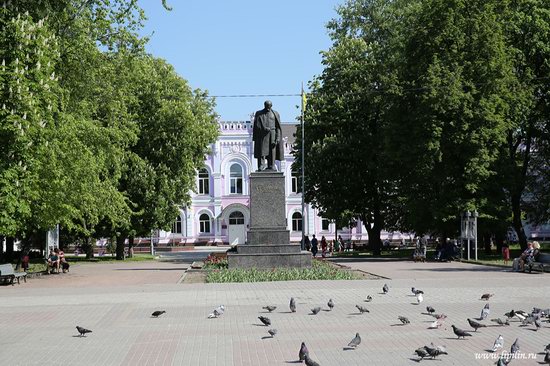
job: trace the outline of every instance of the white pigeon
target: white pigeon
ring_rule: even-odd
[[[438,321],[440,320],[435,320],[435,321],[431,323],[428,329],[437,329],[443,324]]]
[[[208,315],[208,318],[217,318],[223,314],[225,309],[225,306],[223,305],[221,305],[217,307],[217,308],[213,310],[213,312]]]
[[[503,348],[503,336],[501,335],[500,334],[496,340],[495,341],[492,350],[494,353],[497,349],[501,348],[499,349]]]
[[[484,320],[489,316],[490,312],[489,304],[486,304],[482,310],[480,316],[480,320]]]
[[[423,295],[422,293],[418,293],[416,296],[417,302],[419,304],[423,302]]]

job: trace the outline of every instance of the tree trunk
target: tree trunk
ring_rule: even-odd
[[[527,238],[523,226],[521,219],[521,195],[517,194],[513,194],[511,198],[512,204],[512,210],[513,218],[512,223],[513,227],[516,232],[522,251],[527,248]]]
[[[505,235],[504,234],[502,231],[497,231],[495,234],[495,242],[497,250],[497,253],[501,253],[504,242]]]
[[[5,258],[6,262],[11,262],[13,258],[14,248],[15,238],[13,237],[6,237],[6,249]]]
[[[92,259],[94,256],[94,246],[90,237],[86,237],[85,240],[85,245],[86,259]]]
[[[132,258],[134,254],[134,238],[135,237],[131,236],[129,238],[129,245],[128,254],[128,258]]]
[[[125,258],[124,253],[124,249],[125,239],[126,239],[123,235],[119,235],[116,239],[116,260],[124,260]]]

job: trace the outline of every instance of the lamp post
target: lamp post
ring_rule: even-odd
[[[470,218],[471,214],[469,210],[468,209],[465,213],[465,217],[466,231],[465,229],[467,240],[467,260],[470,260],[471,253],[470,246]]]
[[[462,239],[466,238],[467,242],[467,260],[471,260],[471,240],[473,240],[474,252],[474,257],[477,262],[478,258],[478,253],[477,230],[477,219],[479,216],[477,210],[472,211],[474,212],[466,211],[461,218],[461,227]]]
[[[477,219],[479,215],[477,211],[478,210],[474,210],[472,217],[472,228],[474,241],[475,259],[477,262],[478,258],[478,249],[477,230]]]

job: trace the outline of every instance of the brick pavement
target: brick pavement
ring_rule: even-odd
[[[512,308],[529,310],[534,306],[550,307],[550,274],[516,274],[496,268],[456,263],[424,263],[375,261],[344,263],[385,277],[389,280],[333,281],[305,281],[241,284],[177,284],[185,266],[172,263],[146,262],[82,265],[73,267],[69,276],[60,275],[31,280],[26,284],[0,288],[0,365],[285,365],[296,361],[300,342],[305,341],[313,358],[323,365],[415,365],[414,349],[430,342],[446,345],[450,354],[434,362],[438,365],[490,365],[495,361],[474,359],[474,354],[491,347],[498,334],[503,334],[507,350],[516,337],[520,338],[522,353],[539,353],[550,340],[550,324],[544,323],[545,328],[535,332],[530,327],[520,328],[516,322],[509,327],[492,327],[481,329],[468,340],[456,340],[450,324],[468,329],[466,317],[478,317],[485,302],[478,299],[483,292],[493,292],[490,318],[501,316]],[[431,317],[421,314],[429,304],[449,316],[445,329],[427,330]],[[278,305],[277,310],[268,315],[279,332],[275,338],[267,338],[267,329],[257,319],[266,304]],[[337,305],[332,312],[323,311],[315,316],[308,314],[313,306],[325,306],[330,296]],[[409,295],[411,285],[426,291],[423,305],[413,305],[415,298]],[[343,350],[352,337],[358,331],[364,340],[357,350]],[[218,319],[205,319],[218,304],[226,304],[226,313]],[[76,324],[92,329],[93,333],[84,338],[76,337]],[[288,300],[292,295],[297,299],[298,311],[294,314],[288,313]],[[411,325],[397,326],[397,315],[409,316]],[[369,314],[357,315],[355,304],[363,304],[371,310]],[[510,365],[537,365],[536,361],[515,360]],[[159,319],[149,317],[153,310],[167,310]],[[385,281],[391,287],[388,295],[379,294]],[[367,304],[362,301],[368,293],[375,299]]]

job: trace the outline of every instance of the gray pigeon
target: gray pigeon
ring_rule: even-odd
[[[550,351],[550,343],[545,347],[544,351]]]
[[[497,349],[502,348],[504,343],[503,336],[501,335],[500,334],[496,340],[495,341],[492,350],[492,352],[496,352]]]
[[[506,366],[511,362],[512,358],[513,357],[509,357],[509,355],[504,352],[500,355],[500,356],[496,363],[497,366]]]
[[[308,349],[305,344],[305,342],[302,342],[301,345],[299,352],[299,360],[304,362],[306,355],[309,355],[309,353]]]
[[[519,338],[516,338],[515,342],[512,344],[510,353],[513,355],[514,354],[520,350]]]
[[[265,306],[261,308],[269,311],[268,312],[272,313],[270,312],[274,311],[277,307],[278,306],[273,306],[267,305],[269,306]]]
[[[152,317],[158,318],[161,315],[167,312],[165,311],[155,311],[152,313]]]
[[[446,355],[448,354],[443,346],[434,346],[433,343],[429,346],[426,346],[424,347],[425,349],[432,358],[433,359],[434,359],[439,355],[445,354]]]
[[[330,298],[327,304],[327,305],[331,311],[333,309],[335,305],[334,304],[333,300],[331,299]]]
[[[369,295],[367,295],[365,301],[366,302],[371,302],[372,301],[372,297]]]
[[[454,325],[452,325],[453,330],[454,334],[458,336],[458,340],[459,339],[462,337],[464,340],[466,336],[472,336],[471,334],[459,328],[458,328]]]
[[[495,319],[491,319],[491,321],[496,323],[501,326],[505,326],[503,325],[509,326],[510,324],[507,318],[504,322],[502,319],[498,318]]]
[[[277,333],[277,329],[269,329],[268,332],[271,336],[273,338]]]
[[[305,363],[306,366],[320,366],[319,363],[316,362],[309,357],[309,354],[307,354],[304,359]]]
[[[415,352],[421,359],[421,361],[424,357],[428,357],[429,355],[425,348],[426,347],[421,347],[417,349],[416,348]]]
[[[272,325],[271,324],[271,320],[268,318],[263,316],[259,316],[258,319],[266,326]]]
[[[547,350],[544,358],[544,362],[550,365],[550,350]]]
[[[471,327],[477,332],[477,329],[481,327],[488,327],[484,324],[482,324],[476,321],[469,318],[467,320]]]
[[[410,324],[410,323],[409,319],[403,316],[398,316],[398,318],[402,324]]]
[[[494,297],[494,294],[486,293],[485,295],[484,293],[481,297],[481,301],[482,300],[488,301],[493,295]]]
[[[366,313],[370,313],[370,311],[366,308],[360,305],[356,305],[356,307],[359,311],[361,314]]]
[[[78,326],[76,326],[77,331],[79,332],[79,336],[81,337],[88,333],[92,333],[92,331],[82,327]]]
[[[290,303],[289,306],[292,313],[296,312],[296,306],[295,299],[293,297],[290,299]]]
[[[387,284],[384,284],[383,288],[382,289],[384,294],[387,294],[389,292],[389,288]]]
[[[320,312],[321,308],[322,307],[316,307],[312,309],[311,310],[311,311],[313,315],[317,315]]]
[[[489,316],[490,312],[489,304],[487,303],[482,310],[481,313],[479,320],[484,320]]]
[[[538,318],[537,317],[534,321],[535,326],[537,331],[541,328],[542,324],[541,325],[541,320]]]
[[[359,334],[360,333],[356,333],[355,337],[352,339],[348,345],[348,347],[356,348],[361,342],[361,338]]]
[[[435,313],[435,309],[433,307],[429,306],[427,306],[426,309],[429,314],[431,314]]]

